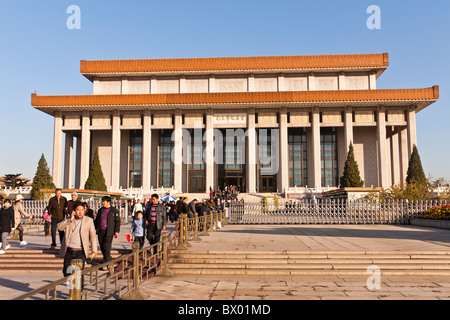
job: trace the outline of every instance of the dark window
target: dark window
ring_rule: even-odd
[[[174,172],[173,162],[171,157],[174,144],[172,140],[172,130],[160,130],[159,143],[159,168],[158,183],[158,187],[164,187],[169,188],[173,186],[173,170]]]
[[[142,153],[143,139],[142,130],[131,130],[130,133],[130,143],[129,174],[129,188],[140,188],[142,185]]]
[[[288,132],[289,161],[289,183],[290,187],[301,186],[307,186],[307,147],[306,132],[304,128],[290,128]]]
[[[205,169],[205,162],[203,158],[203,153],[207,143],[203,139],[203,131],[196,132],[193,128],[188,130],[190,137],[190,145],[187,146],[188,150],[188,161],[190,170],[201,170]],[[196,137],[197,139],[199,141],[196,141]],[[198,135],[198,137],[195,136]]]
[[[225,170],[241,170],[245,168],[245,140],[243,136],[239,130],[236,131],[234,135],[232,129],[230,130],[226,130],[226,135],[224,135],[224,140],[225,144],[224,151],[224,162]]]
[[[322,186],[338,186],[338,176],[337,143],[337,139],[336,128],[321,128],[321,143],[320,147],[321,151],[321,168]]]

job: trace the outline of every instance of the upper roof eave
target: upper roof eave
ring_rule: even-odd
[[[380,54],[358,54],[336,55],[294,56],[237,57],[213,58],[158,59],[124,60],[94,60],[90,61],[80,60],[80,72],[91,81],[98,76],[122,76],[191,74],[252,73],[310,72],[373,70],[379,77],[389,65],[389,56],[387,52]]]

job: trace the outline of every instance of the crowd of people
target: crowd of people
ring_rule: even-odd
[[[199,217],[214,211],[217,210],[224,210],[230,201],[236,200],[240,192],[240,187],[231,185],[222,188],[218,187],[214,188],[210,188],[209,199],[193,199],[189,203],[187,197],[180,197],[176,200],[161,201],[166,210],[166,217],[167,221],[176,222],[181,214],[187,214],[189,218],[193,218],[196,212]],[[131,210],[133,219],[135,219],[137,212],[141,211],[145,213],[151,203],[151,199],[146,202],[145,200],[137,199],[131,204],[129,209]]]
[[[16,198],[14,202],[8,199],[4,199],[0,195],[0,231],[1,235],[0,250],[0,255],[5,253],[10,247],[8,240],[8,237],[11,231],[17,230],[19,235],[19,246],[26,246],[28,243],[24,241],[23,234],[23,228],[21,224],[21,217],[30,218],[28,219],[33,220],[33,216],[26,213],[23,208],[23,196],[19,194]]]
[[[57,233],[59,234],[60,254],[64,259],[63,275],[67,276],[70,264],[73,259],[81,259],[83,269],[88,258],[93,259],[97,254],[97,248],[100,247],[104,263],[111,261],[111,250],[113,239],[119,236],[121,224],[121,219],[119,209],[112,205],[110,196],[106,196],[101,199],[102,207],[95,212],[89,207],[88,203],[80,201],[76,192],[71,194],[71,200],[67,200],[62,194],[62,189],[56,188],[54,196],[50,199],[43,215],[45,235],[51,237],[51,249],[57,249]],[[146,238],[151,246],[160,241],[161,232],[165,230],[168,221],[174,223],[178,221],[180,215],[185,214],[192,219],[196,214],[200,217],[218,210],[224,210],[229,201],[236,199],[240,191],[238,186],[228,186],[223,188],[210,188],[209,199],[193,199],[190,203],[186,197],[180,197],[176,200],[160,201],[158,194],[153,194],[148,202],[138,199],[131,204],[129,209],[133,218],[130,232],[133,236],[135,242],[139,243],[140,249],[144,246]],[[21,225],[21,217],[32,219],[35,218],[25,212],[22,205],[23,197],[19,194],[13,204],[10,199],[3,199],[0,195],[0,229],[1,235],[0,254],[5,254],[6,250],[10,248],[8,237],[12,230],[18,230],[21,246],[28,245],[23,239],[23,229]]]

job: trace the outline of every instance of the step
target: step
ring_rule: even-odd
[[[219,263],[197,264],[189,263],[191,264],[175,264],[169,263],[168,267],[172,269],[185,269],[189,268],[206,269],[240,269],[238,268],[247,269],[343,269],[352,269],[367,270],[367,267],[371,264],[359,263],[335,264],[326,263],[318,264],[260,264],[238,263]],[[376,265],[382,270],[395,270],[399,269],[406,270],[450,270],[450,264],[402,264],[404,265],[396,264],[380,264]]]
[[[217,255],[247,255],[278,256],[282,255],[291,256],[312,256],[316,255],[325,256],[332,256],[336,255],[343,256],[366,256],[383,255],[381,256],[391,255],[395,256],[400,255],[415,256],[413,255],[422,256],[450,256],[450,251],[254,251],[220,250],[194,251],[196,250],[170,250],[173,255],[182,254]]]
[[[245,275],[249,276],[253,275],[258,276],[367,276],[368,274],[366,270],[319,270],[315,269],[293,270],[285,270],[281,269],[269,270],[243,269],[190,269],[186,270],[170,269],[174,275]],[[450,270],[382,270],[382,276],[450,276]]]
[[[418,264],[420,265],[425,264],[450,265],[450,260],[443,260],[409,259],[386,259],[372,260],[362,259],[358,260],[340,259],[315,259],[305,260],[287,259],[289,260],[263,259],[193,259],[173,258],[169,260],[169,264],[261,264],[268,265],[266,264],[281,265],[293,265],[298,264],[298,265],[321,264],[346,264],[350,263],[355,264],[355,263],[369,265],[384,265],[388,264],[409,265]]]
[[[62,273],[62,270],[64,261],[63,257],[59,257],[59,250],[45,249],[21,249],[11,248],[6,250],[6,254],[0,255],[0,273]],[[115,249],[111,251],[112,259],[115,259],[130,251],[126,250],[117,250]],[[95,264],[101,264],[103,256],[99,250],[99,252],[94,260]],[[90,267],[89,260],[87,260],[86,267]]]
[[[421,251],[309,251],[246,251],[216,250],[199,251],[191,250],[173,250],[168,267],[174,274],[217,275],[328,275],[360,275],[367,276],[367,266],[374,265],[379,267],[383,275],[414,276],[450,276],[450,252],[444,251],[425,252]]]
[[[217,259],[230,260],[245,259],[255,261],[261,260],[270,261],[295,261],[318,260],[326,261],[327,260],[363,260],[367,261],[388,260],[396,261],[407,260],[425,260],[450,261],[450,256],[442,255],[427,255],[429,256],[421,255],[356,255],[352,256],[342,255],[325,255],[321,256],[317,255],[306,256],[292,255],[242,255],[238,254],[234,255],[221,255],[193,254],[176,254],[171,256],[171,259],[176,260],[193,260],[204,261]]]

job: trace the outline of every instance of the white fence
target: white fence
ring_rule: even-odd
[[[33,201],[29,200],[23,202],[24,210],[26,213],[31,215],[35,218],[30,222],[29,220],[22,217],[22,224],[27,228],[39,227],[44,225],[44,221],[43,216],[45,210],[48,205],[48,201]],[[128,220],[128,215],[129,211],[126,206],[128,205],[123,206],[119,203],[113,202],[112,205],[119,209],[120,207],[120,213],[122,222],[126,223]],[[92,209],[96,213],[101,206],[101,200],[90,200],[85,201],[90,209]]]
[[[243,202],[235,201],[230,204],[229,212],[231,224],[409,224],[410,218],[415,218],[421,213],[435,206],[446,204],[448,202],[438,201],[415,201],[409,202],[405,200],[372,201],[360,200],[332,199],[287,201],[283,199],[276,202],[267,203],[259,202]]]

